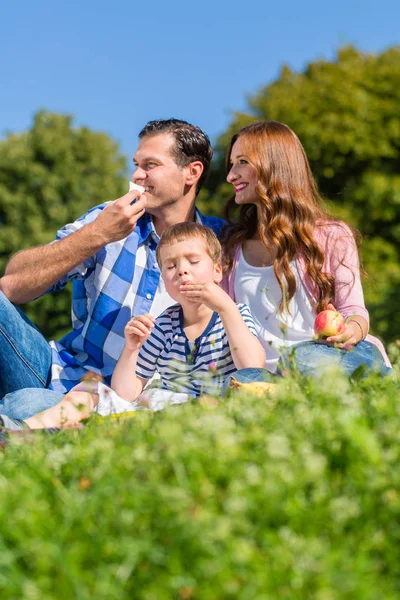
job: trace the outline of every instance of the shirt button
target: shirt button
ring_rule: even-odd
[[[150,300],[152,297],[153,296],[149,293],[147,294],[146,295],[146,299]]]

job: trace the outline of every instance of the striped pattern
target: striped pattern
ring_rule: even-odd
[[[88,370],[101,374],[106,384],[110,384],[111,376],[124,345],[124,327],[130,318],[150,311],[160,280],[160,273],[156,260],[156,247],[159,239],[156,233],[150,216],[146,213],[138,222],[136,228],[127,238],[107,245],[96,254],[77,266],[48,291],[56,291],[65,287],[69,280],[73,280],[72,319],[72,331],[58,341],[49,342],[52,349],[51,389],[64,393],[68,391],[87,374]],[[108,203],[104,203],[92,209],[77,221],[62,228],[57,234],[56,242],[77,231],[87,224],[93,222]],[[213,217],[204,217],[196,210],[196,221],[212,228],[218,236],[223,224],[223,220]]]
[[[196,398],[203,393],[219,393],[225,378],[236,370],[230,351],[227,337],[218,313],[214,313],[207,328],[200,337],[196,339],[191,349],[183,328],[183,315],[181,305],[174,305],[163,312],[157,319],[152,333],[141,349],[138,357],[136,373],[142,378],[149,379],[156,370],[160,373],[162,388],[170,391],[186,393]],[[252,333],[257,336],[253,319],[248,308],[245,304],[238,304],[239,311]]]

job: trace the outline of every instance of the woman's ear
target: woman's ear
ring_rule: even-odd
[[[223,277],[222,265],[219,263],[218,263],[214,265],[214,282],[216,283],[220,283]]]

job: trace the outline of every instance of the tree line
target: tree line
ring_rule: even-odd
[[[206,213],[220,215],[222,206],[232,193],[231,186],[225,182],[224,156],[231,135],[241,127],[257,120],[270,119],[284,122],[296,132],[305,148],[322,197],[329,210],[358,229],[363,236],[360,252],[365,272],[364,283],[365,299],[371,315],[372,331],[388,342],[400,338],[400,314],[398,310],[400,279],[400,45],[375,55],[363,53],[350,45],[340,49],[333,61],[319,60],[309,63],[302,72],[295,72],[285,65],[276,79],[249,98],[246,112],[234,113],[231,123],[215,144],[215,157],[209,179],[199,197],[199,205]],[[35,115],[31,129],[19,134],[10,133],[0,143],[0,274],[11,255],[22,248],[50,242],[59,227],[85,213],[87,209],[105,200],[119,197],[126,189],[126,160],[114,142],[105,134],[74,127],[72,117],[41,111]],[[69,329],[70,290],[68,285],[64,292],[45,296],[26,307],[26,311],[47,337],[56,337]]]

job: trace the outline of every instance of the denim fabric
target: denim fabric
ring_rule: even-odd
[[[358,344],[350,351],[312,342],[306,341],[293,346],[283,354],[278,364],[278,372],[283,373],[295,367],[302,376],[317,376],[319,375],[336,363],[342,369],[345,374],[349,376],[360,366],[365,365],[366,369],[365,375],[372,372],[385,375],[393,370],[385,365],[383,358],[378,349],[371,343],[367,341],[363,341]]]
[[[0,292],[0,398],[9,392],[23,388],[43,388],[47,386],[50,380],[51,356],[51,349],[47,341],[31,321]]]
[[[40,412],[57,404],[63,397],[63,393],[41,388],[25,388],[8,393],[0,402],[0,411],[1,415],[5,415],[12,419],[16,419],[23,420],[33,416]]]
[[[16,419],[10,419],[8,416],[0,414],[0,431],[3,427],[6,429],[16,431],[22,430],[24,428],[24,424],[23,421]]]
[[[231,377],[233,377],[238,381],[242,383],[261,382],[274,382],[281,377],[272,373],[266,369],[262,368],[245,368],[236,371],[225,379],[222,390],[222,396],[229,390],[230,385]]]

